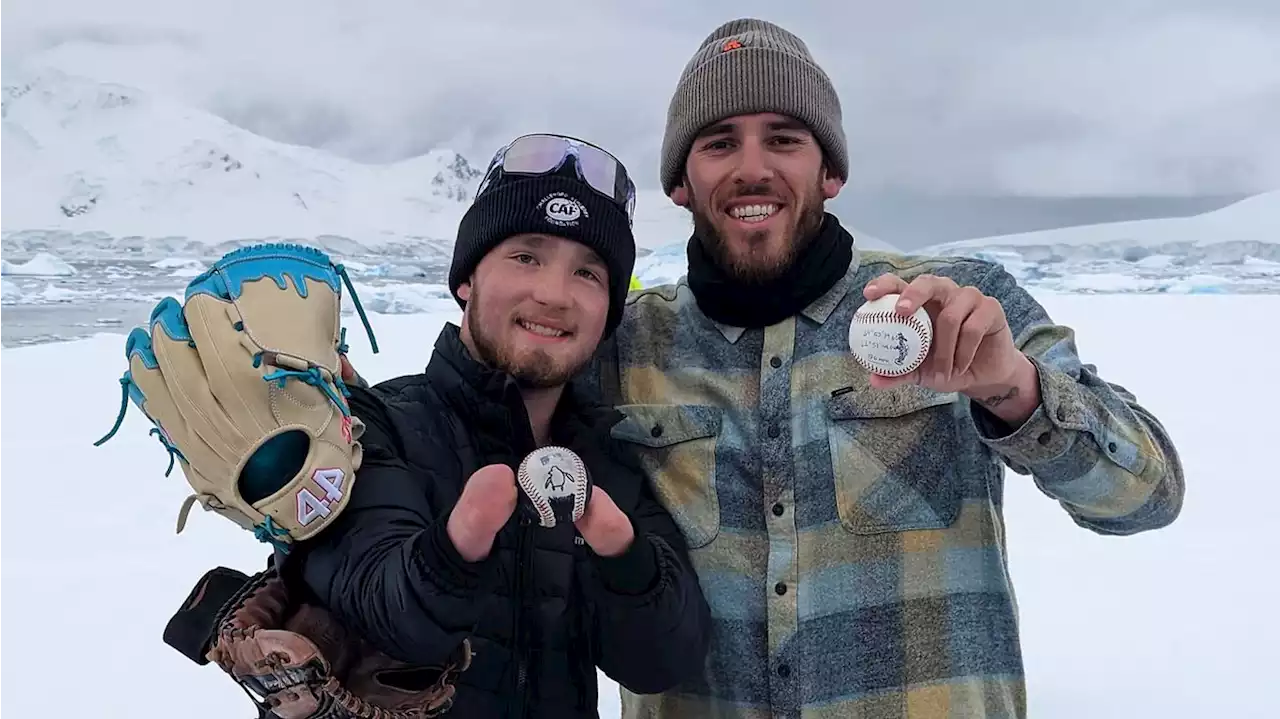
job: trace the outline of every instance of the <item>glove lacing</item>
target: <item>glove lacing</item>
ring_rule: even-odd
[[[297,379],[321,390],[347,419],[351,416],[347,404],[342,398],[350,397],[350,392],[339,372],[332,375],[333,384],[339,388],[336,393],[325,378],[319,366],[312,365],[307,370],[296,370],[279,368],[261,378],[268,382],[276,381],[282,389],[289,378]],[[380,352],[370,323],[344,265],[336,264],[332,267],[342,280],[350,294],[354,308],[364,327],[373,353]],[[103,437],[94,442],[94,446],[100,446],[112,438],[119,430],[127,413],[132,387],[136,387],[130,371],[126,371],[119,381],[122,387],[122,396],[119,410],[113,426]],[[271,516],[265,514],[263,523],[254,526],[253,533],[258,540],[286,551],[289,545],[280,541],[279,537],[287,537],[288,531],[276,524]],[[182,453],[169,439],[161,426],[152,419],[154,426],[150,434],[157,437],[168,453],[169,463],[163,476],[169,477],[177,459],[186,462]],[[347,327],[341,327],[338,354],[345,354],[349,347],[345,342]],[[261,367],[263,357],[260,351],[254,354],[252,359],[254,368]],[[235,322],[234,329],[244,331],[243,322]],[[195,343],[189,341],[190,346],[195,347]]]

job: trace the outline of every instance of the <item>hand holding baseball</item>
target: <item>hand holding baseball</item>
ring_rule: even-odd
[[[585,512],[582,517],[575,521],[575,525],[585,541],[597,555],[604,557],[614,557],[622,554],[630,547],[635,535],[633,526],[629,517],[619,509],[604,489],[595,486]]]
[[[458,500],[450,514],[446,528],[447,534],[462,558],[469,562],[477,562],[488,556],[497,533],[505,525],[517,506],[518,493],[514,473],[510,467],[499,463],[482,467],[472,474],[466,483]]]
[[[585,541],[597,555],[608,557],[620,555],[629,548],[634,538],[634,529],[629,517],[619,509],[607,492],[594,484],[582,459],[570,448],[559,446],[544,446],[524,457],[517,474],[517,482],[523,492],[522,503],[527,514],[542,526],[548,528],[572,521]]]
[[[1018,386],[1031,363],[1015,344],[1003,309],[999,302],[972,287],[960,287],[952,279],[930,275],[921,275],[909,283],[897,276],[885,274],[868,283],[863,296],[870,302],[890,294],[900,294],[894,310],[905,318],[923,307],[932,323],[932,346],[922,364],[914,371],[894,377],[872,374],[872,387],[883,389],[903,384],[918,384],[938,392],[980,393],[1002,387]]]

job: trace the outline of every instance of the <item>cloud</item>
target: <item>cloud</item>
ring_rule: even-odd
[[[492,0],[483,3],[311,0],[196,2],[192,0],[12,0],[6,3],[2,44],[5,62],[49,62],[65,70],[175,95],[258,133],[368,161],[393,161],[445,144],[482,163],[504,142],[522,131],[555,130],[594,140],[617,152],[643,186],[656,186],[658,149],[670,91],[699,41],[720,22],[743,15],[772,19],[803,37],[841,92],[856,186],[889,186],[943,192],[1103,193],[1252,191],[1280,186],[1280,42],[1280,4],[1124,0],[873,3],[831,2],[790,6],[754,1],[689,3],[661,0],[644,3]]]

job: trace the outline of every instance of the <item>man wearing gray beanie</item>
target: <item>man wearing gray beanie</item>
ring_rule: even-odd
[[[593,368],[601,395],[628,415],[611,433],[633,447],[659,498],[684,534],[712,614],[711,649],[702,676],[659,695],[622,694],[624,718],[723,717],[1022,718],[1028,706],[1003,516],[1004,468],[1028,476],[1080,526],[1102,535],[1126,535],[1162,528],[1179,516],[1184,472],[1166,430],[1129,392],[1100,378],[1077,354],[1071,329],[1053,323],[1042,306],[999,265],[969,258],[913,257],[861,250],[824,203],[838,194],[850,173],[838,93],[803,41],[774,23],[741,18],[722,25],[705,38],[681,74],[669,107],[659,169],[663,190],[694,217],[686,279],[631,294],[620,325]],[[856,309],[883,297],[904,321],[922,307],[928,313],[934,336],[921,366],[906,373],[871,373],[853,357],[850,335]]]

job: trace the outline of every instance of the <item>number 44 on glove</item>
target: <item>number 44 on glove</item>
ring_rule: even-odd
[[[228,518],[262,540],[283,548],[312,536],[332,522],[344,508],[361,461],[363,424],[351,413],[339,365],[346,330],[341,327],[341,281],[349,291],[376,354],[378,345],[345,270],[318,250],[288,243],[244,246],[224,256],[187,286],[183,304],[168,296],[154,307],[147,328],[135,328],[126,339],[125,353],[130,367],[120,380],[124,392],[115,426],[96,445],[112,437],[121,425],[130,400],[156,425],[152,430],[170,454],[170,472],[176,459],[195,493],[183,503],[176,528],[181,533],[193,503]]]

